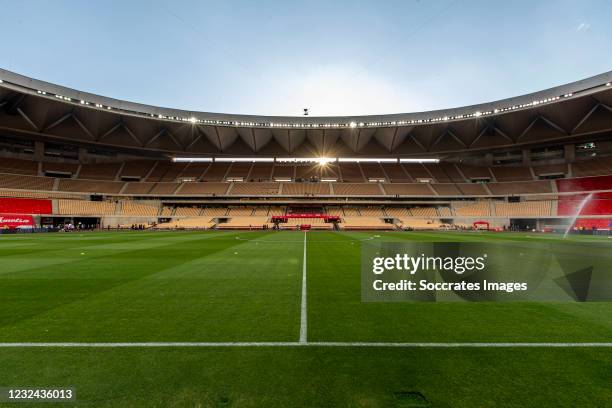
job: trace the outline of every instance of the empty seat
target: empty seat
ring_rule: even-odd
[[[527,167],[508,167],[500,166],[498,167],[492,167],[491,169],[495,177],[496,181],[501,182],[520,181],[524,181],[533,180],[533,177],[529,168]]]
[[[65,163],[47,162],[43,162],[42,167],[43,175],[47,172],[57,173],[61,173],[69,175],[76,175],[79,165],[78,163]]]
[[[7,158],[0,158],[0,173],[35,175],[38,173],[38,162],[30,160]]]
[[[553,192],[551,181],[547,180],[542,180],[540,181],[507,182],[505,183],[488,183],[488,187],[493,195],[507,195],[530,194],[549,193]]]
[[[319,183],[283,183],[282,190],[282,195],[296,195],[300,196],[305,195],[330,195],[330,183],[321,182]]]
[[[137,161],[133,161],[125,162],[125,164],[121,170],[120,177],[137,177],[142,180],[149,173],[156,162],[151,160],[139,160]]]
[[[384,163],[381,165],[390,182],[397,182],[401,183],[412,182],[415,180],[407,173],[402,165],[398,163]]]
[[[552,210],[553,205],[551,200],[547,200],[541,201],[508,202],[494,202],[495,212],[496,216],[521,217],[549,216],[553,215]]]
[[[155,184],[151,189],[149,193],[149,194],[162,195],[172,195],[176,190],[180,184],[178,183],[161,182],[159,183],[155,183]]]
[[[489,216],[491,215],[489,201],[462,201],[458,202],[451,202],[455,213],[458,216],[474,217]]]
[[[100,201],[70,200],[59,199],[58,202],[58,213],[62,215],[87,215],[91,216],[108,215],[115,215],[116,203],[112,202]]]
[[[186,182],[176,191],[176,195],[224,195],[228,189],[230,183],[212,182]]]
[[[275,163],[254,163],[248,178],[249,178],[249,181],[260,181],[258,182],[267,181],[272,181],[271,175],[272,177],[272,169]]]
[[[382,185],[387,195],[398,195],[421,196],[430,196],[435,195],[428,184],[429,183],[412,183],[408,184],[400,183],[386,183]]]
[[[4,174],[0,174],[0,188],[18,189],[35,190],[46,190],[48,191],[53,190],[54,178],[22,175]]]
[[[224,180],[225,175],[229,168],[232,163],[224,163],[212,163],[203,175],[202,178],[204,181],[208,181],[210,182],[215,181],[219,182]]]
[[[237,162],[232,164],[226,175],[225,174],[226,179],[240,179],[244,181],[248,181],[248,177],[252,167],[254,163],[245,163]]]
[[[192,162],[186,165],[178,175],[177,178],[181,180],[192,180],[197,181],[201,179],[204,173],[210,165],[210,163]]]
[[[59,179],[59,185],[58,190],[62,191],[77,192],[97,193],[116,194],[120,192],[125,183],[124,182],[104,181],[73,179]]]
[[[80,171],[78,175],[79,179],[98,180],[114,180],[121,166],[121,163],[99,163],[97,164],[83,164]]]
[[[123,201],[121,204],[121,212],[123,215],[134,216],[156,216],[159,211],[159,204],[143,203],[136,202],[132,201]]]
[[[380,187],[379,183],[333,183],[334,195],[340,196],[363,195],[377,195],[379,196],[384,194]]]
[[[247,196],[252,195],[277,195],[279,190],[280,184],[271,182],[253,183],[242,183],[238,182],[233,184],[233,186],[227,195],[243,195]]]
[[[365,180],[359,165],[359,163],[340,162],[339,166],[341,175],[343,181],[348,182],[363,182],[367,180]]]

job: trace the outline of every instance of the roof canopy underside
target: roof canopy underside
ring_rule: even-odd
[[[299,157],[326,156],[423,156],[549,143],[561,143],[612,134],[612,72],[537,93],[490,103],[460,108],[428,112],[391,115],[343,117],[277,117],[219,114],[166,109],[117,100],[73,90],[0,70],[0,129],[1,133],[45,140],[62,140],[79,144],[104,146],[133,151],[146,151],[172,155],[294,156]]]

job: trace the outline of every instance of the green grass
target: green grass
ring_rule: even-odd
[[[401,393],[418,392],[434,407],[612,407],[612,349],[606,348],[463,348],[459,349],[319,347],[169,348],[0,348],[0,386],[36,387],[75,386],[78,403],[65,406],[94,407],[168,407],[276,407],[307,406],[402,407]],[[303,232],[110,232],[0,236],[0,342],[296,342],[299,336],[303,245]],[[584,247],[612,248],[612,243],[604,238],[576,237],[564,242],[557,236],[528,236],[523,234],[435,233],[308,232],[307,255],[308,277],[308,341],[377,342],[612,342],[612,303],[546,303],[524,302],[498,303],[362,303],[360,299],[360,240],[380,234],[379,241],[475,241],[507,239],[531,242],[562,242],[571,251],[584,251]]]

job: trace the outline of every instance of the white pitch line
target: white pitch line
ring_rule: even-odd
[[[0,348],[152,348],[173,347],[182,348],[249,347],[326,347],[349,348],[353,347],[374,348],[612,348],[612,342],[557,342],[475,342],[401,342],[111,342],[107,343],[103,342],[16,342],[14,343],[0,343]]]
[[[307,238],[306,231],[304,232],[303,251],[303,270],[302,279],[301,302],[301,310],[300,331],[299,342],[304,345],[307,341]]]

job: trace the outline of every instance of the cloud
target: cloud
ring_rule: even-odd
[[[585,22],[581,22],[576,28],[576,32],[584,32],[588,31],[591,27],[591,26],[589,23]]]

